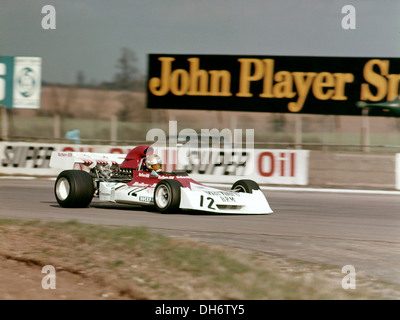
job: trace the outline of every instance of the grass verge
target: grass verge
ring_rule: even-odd
[[[336,268],[261,254],[251,253],[232,248],[209,245],[182,238],[173,238],[150,232],[148,229],[139,227],[119,227],[88,225],[72,221],[59,223],[51,222],[12,220],[2,219],[0,223],[0,254],[14,260],[42,265],[50,265],[98,282],[116,287],[121,294],[128,294],[128,299],[142,299],[161,300],[165,299],[180,300],[216,299],[221,300],[258,300],[277,299],[281,300],[360,299],[393,299],[400,286],[370,280],[357,278],[357,290],[344,290],[341,285],[344,274]]]

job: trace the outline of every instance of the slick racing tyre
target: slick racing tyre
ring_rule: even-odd
[[[88,173],[84,171],[78,170],[65,170],[60,173],[57,178],[54,189],[55,196],[60,206],[67,208],[83,208],[88,207],[92,200],[94,193],[94,186],[92,176]]]
[[[179,181],[171,179],[164,179],[157,183],[154,192],[154,204],[157,210],[162,213],[179,213],[181,208],[179,208],[181,197],[181,189],[182,185]]]
[[[240,180],[236,182],[235,182],[232,187],[231,190],[238,192],[251,193],[252,193],[253,190],[259,190],[260,188],[258,184],[255,181],[251,180]]]

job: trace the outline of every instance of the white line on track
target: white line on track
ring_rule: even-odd
[[[0,179],[7,180],[32,180],[36,179],[47,180],[54,181],[56,180],[55,176],[54,178],[52,177],[40,178],[42,177],[25,176],[0,176]]]
[[[260,186],[260,189],[266,191],[287,191],[312,192],[335,193],[352,193],[373,194],[377,194],[396,195],[400,195],[400,191],[380,190],[372,190],[350,189],[339,189],[317,188],[312,188],[290,187],[272,187]],[[217,187],[229,187],[229,184],[219,184],[207,183],[207,185]]]
[[[348,189],[326,188],[317,188],[295,187],[272,187],[260,186],[260,189],[266,191],[279,191],[302,192],[310,192],[333,193],[345,193],[372,194],[395,195],[400,195],[400,191],[380,190],[374,190],[352,189]],[[0,179],[27,180],[40,179],[54,181],[57,179],[55,178],[43,178],[27,176],[0,176]],[[211,183],[203,182],[212,187],[230,188],[232,184],[215,183]]]

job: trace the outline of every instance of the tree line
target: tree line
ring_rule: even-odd
[[[141,75],[137,66],[138,59],[136,53],[129,48],[123,47],[121,50],[121,55],[117,60],[115,65],[116,71],[111,81],[104,81],[97,83],[88,81],[83,70],[78,70],[76,76],[74,87],[79,88],[110,90],[122,90],[140,92],[144,92],[146,87],[146,80],[144,75]],[[71,87],[71,84],[66,84],[43,81],[41,86]]]

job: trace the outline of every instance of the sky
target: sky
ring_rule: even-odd
[[[386,57],[400,57],[400,0],[112,0],[0,0],[0,56],[42,56],[42,79],[47,82],[70,84],[76,83],[78,71],[82,71],[88,84],[112,80],[117,70],[115,65],[123,47],[129,48],[136,53],[138,60],[137,65],[141,75],[147,76],[147,55],[151,53],[180,54],[203,54],[319,56]],[[47,5],[55,7],[56,29],[42,29],[42,21],[48,12],[42,14],[42,8]],[[349,12],[342,13],[342,7],[352,5],[355,10],[355,29],[343,29],[342,22]]]

